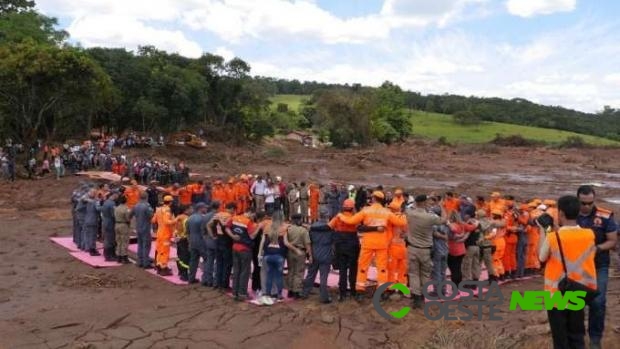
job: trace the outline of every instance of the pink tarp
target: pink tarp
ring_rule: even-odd
[[[92,256],[87,252],[81,251],[77,248],[73,242],[72,237],[52,237],[51,240],[55,243],[69,250],[69,254],[75,258],[93,267],[97,268],[110,267],[115,267],[123,265],[116,262],[106,262],[102,256]],[[103,249],[101,244],[97,242],[97,249],[101,254]]]

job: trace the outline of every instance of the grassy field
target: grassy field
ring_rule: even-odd
[[[272,110],[276,110],[278,103],[284,103],[288,105],[289,110],[297,112],[299,111],[299,107],[303,101],[311,97],[308,95],[276,95],[270,98],[272,103],[271,106]]]
[[[437,139],[443,136],[449,143],[486,143],[494,139],[497,133],[503,136],[519,135],[527,139],[556,144],[560,143],[570,136],[579,136],[587,143],[595,145],[611,145],[620,146],[620,142],[598,137],[557,130],[502,123],[492,122],[487,122],[474,126],[465,126],[454,123],[450,115],[412,111],[413,133],[418,136],[433,139]],[[298,111],[303,100],[311,97],[306,95],[277,95],[271,98],[273,111],[279,103],[285,103],[289,105],[289,110]]]
[[[482,124],[474,126],[464,126],[454,123],[450,115],[412,111],[413,131],[414,134],[424,137],[436,139],[443,136],[448,142],[461,143],[485,143],[490,141],[495,138],[496,134],[504,136],[519,135],[527,139],[552,143],[560,143],[570,136],[578,136],[584,139],[585,142],[595,145],[620,145],[620,143],[615,141],[593,136],[578,134],[572,132],[502,123],[490,122],[483,122]]]

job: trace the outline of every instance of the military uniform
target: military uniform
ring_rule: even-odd
[[[413,296],[422,297],[422,286],[430,280],[433,263],[431,257],[431,250],[433,246],[433,227],[442,224],[442,218],[421,208],[412,209],[407,211],[407,220],[409,224],[408,241],[409,274],[410,286]]]
[[[82,229],[82,249],[89,252],[94,256],[98,256],[99,254],[96,249],[96,241],[98,228],[99,214],[98,209],[99,201],[93,198],[89,198],[87,193],[81,200],[84,208],[84,219]]]
[[[291,244],[303,252],[305,252],[301,255],[298,255],[292,251],[289,251],[287,258],[288,272],[288,278],[287,283],[289,292],[301,293],[303,285],[303,279],[305,270],[306,254],[306,248],[310,243],[310,237],[308,231],[304,226],[293,225],[288,228],[287,234],[287,238],[290,244]]]
[[[127,250],[129,242],[129,238],[130,210],[126,204],[122,204],[114,209],[115,226],[116,242],[116,254],[119,262],[126,262],[127,254]]]

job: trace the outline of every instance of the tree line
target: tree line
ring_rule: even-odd
[[[387,81],[378,88],[366,87],[359,84],[341,85],[251,76],[251,65],[239,58],[228,60],[207,52],[195,60],[144,45],[134,52],[116,48],[83,48],[67,43],[68,33],[57,29],[57,20],[36,12],[32,0],[5,0],[0,3],[0,138],[28,143],[38,139],[59,140],[86,137],[94,127],[121,134],[126,131],[162,134],[201,127],[210,139],[241,142],[255,141],[278,132],[312,128],[325,140],[341,148],[357,144],[365,146],[377,141],[387,143],[403,140],[410,135],[413,127],[407,108],[461,115],[465,123],[472,118],[563,129],[620,140],[620,123],[614,122],[620,115],[620,111],[608,108],[596,116],[559,107],[541,106],[522,99],[509,100],[448,95],[428,95],[402,90],[399,86]],[[303,94],[312,96],[297,112],[284,107],[270,108],[270,97],[275,94]]]

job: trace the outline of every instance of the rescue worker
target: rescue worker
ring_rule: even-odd
[[[526,257],[525,266],[525,275],[527,276],[535,274],[540,268],[540,262],[538,256],[539,228],[536,223],[536,219],[544,213],[537,208],[538,204],[535,200],[527,204],[530,211],[530,218],[528,224],[526,233],[527,237]]]
[[[309,200],[310,218],[308,222],[313,223],[318,220],[319,205],[320,199],[320,191],[318,185],[314,183],[310,185],[309,190]]]
[[[105,261],[117,261],[117,256],[115,252],[116,241],[115,230],[115,212],[116,202],[118,194],[110,192],[101,207],[102,226],[104,250],[103,251]]]
[[[300,210],[302,217],[302,223],[308,223],[309,221],[308,217],[309,215],[309,192],[305,182],[301,182],[299,190],[299,202]]]
[[[394,204],[394,207],[402,207],[405,202],[403,190],[401,188],[397,188],[394,193],[394,196],[390,204]]]
[[[195,205],[201,202],[205,202],[204,192],[205,188],[203,180],[199,180],[192,188],[192,196],[191,201],[193,205]]]
[[[127,198],[123,195],[118,198],[118,206],[114,210],[115,231],[116,241],[116,247],[117,263],[127,264],[130,263],[127,251],[129,243],[130,223],[131,219],[130,214],[130,210],[127,205]]]
[[[505,199],[505,208],[504,219],[505,225],[504,229],[505,233],[505,250],[503,259],[502,259],[505,275],[507,279],[513,279],[517,269],[517,245],[518,241],[517,222],[520,213],[514,208],[514,198],[508,195]]]
[[[491,195],[491,199],[488,203],[487,208],[487,214],[490,218],[493,214],[492,212],[496,210],[501,211],[503,216],[503,214],[505,210],[505,205],[504,201],[501,197],[501,193],[497,192],[493,192]]]
[[[309,233],[311,242],[311,249],[308,258],[310,265],[305,279],[303,283],[302,300],[307,298],[314,284],[317,274],[320,273],[320,302],[324,304],[328,304],[333,301],[329,296],[327,285],[328,277],[332,263],[333,243],[333,232],[328,224],[329,211],[324,208],[320,208],[319,213],[319,220],[311,225]]]
[[[131,209],[138,203],[140,196],[141,191],[136,180],[131,180],[131,185],[127,187],[123,195],[126,197],[127,202],[127,206],[130,210]]]
[[[348,189],[348,197],[346,198],[353,200],[355,203],[356,197],[356,193],[355,186],[351,184],[350,184],[347,189]]]
[[[168,276],[172,275],[172,271],[168,266],[170,251],[170,246],[174,229],[176,222],[172,215],[171,208],[174,199],[170,194],[163,197],[163,206],[157,208],[151,222],[153,224],[157,224],[156,243],[156,263],[157,273],[162,276]]]
[[[239,181],[235,185],[235,198],[237,205],[237,214],[242,214],[240,213],[246,212],[249,206],[249,198],[250,196],[248,180],[246,175],[241,175]]]
[[[248,296],[248,284],[251,270],[252,254],[252,250],[254,246],[254,240],[257,231],[256,226],[250,217],[251,213],[249,209],[244,215],[234,215],[225,225],[225,232],[233,241],[232,251],[233,257],[233,295],[236,300],[245,300]],[[233,202],[226,208],[232,212],[235,212],[236,208]]]
[[[357,225],[343,223],[337,216],[332,218],[328,225],[335,233],[333,238],[335,250],[335,260],[336,266],[339,272],[339,296],[338,300],[341,302],[345,300],[349,289],[351,297],[356,297],[356,286],[358,262],[360,251],[360,246],[359,239],[357,235]],[[348,199],[343,203],[342,214],[349,217],[354,215],[355,203],[353,199]]]
[[[403,227],[407,224],[407,220],[405,216],[397,216],[388,209],[383,207],[382,203],[385,197],[383,193],[379,191],[372,192],[372,204],[361,211],[352,216],[347,216],[341,213],[338,216],[343,223],[351,225],[363,224],[360,255],[358,262],[358,269],[356,286],[357,296],[359,300],[363,299],[366,288],[367,276],[368,269],[374,256],[377,272],[377,286],[379,287],[383,284],[388,281],[388,247],[389,241],[386,233],[388,224],[398,227]]]
[[[183,211],[182,208],[185,207],[190,206],[192,203],[192,197],[194,188],[194,184],[189,184],[180,188],[179,189],[179,206],[178,211],[175,215],[181,215]]]
[[[409,244],[408,248],[409,270],[409,279],[412,296],[412,308],[422,308],[425,300],[422,291],[422,286],[430,280],[432,266],[431,251],[433,244],[433,227],[447,223],[447,215],[444,204],[439,201],[439,205],[441,212],[441,216],[428,212],[429,201],[427,195],[419,195],[415,197],[416,208],[407,211],[408,232],[407,239]]]
[[[545,233],[545,229],[541,228],[539,257],[542,262],[546,262],[544,276],[544,290],[551,292],[551,296],[557,292],[562,279],[569,276],[571,280],[593,290],[597,289],[598,274],[596,273],[595,254],[600,248],[596,244],[595,235],[591,229],[578,226],[579,214],[585,210],[580,200],[590,204],[588,209],[594,208],[592,193],[587,193],[579,199],[574,196],[563,196],[558,201],[558,221],[560,228],[555,232]],[[555,308],[547,311],[554,349],[567,348],[585,348],[585,308],[580,310],[560,310]],[[590,336],[590,348],[600,348],[600,343]],[[591,304],[590,313],[594,312]]]
[[[222,183],[220,180],[216,180],[214,183],[212,190],[212,201],[218,201],[220,204],[220,212],[224,212],[225,211],[227,196],[226,198],[226,193]]]
[[[433,225],[432,228],[432,239],[433,239],[431,252],[432,264],[431,279],[436,282],[443,282],[446,278],[446,271],[448,268],[447,261],[449,252],[448,243],[450,232],[449,225],[445,224]],[[428,196],[428,212],[440,217],[442,214],[442,207],[438,204],[441,198],[439,198],[432,196]],[[438,291],[434,285],[429,294],[434,297],[438,297]],[[442,295],[447,295],[447,287],[444,285],[440,291]],[[408,208],[408,210],[413,210],[413,208]]]
[[[488,216],[488,213],[486,213],[488,210],[488,204],[485,199],[484,196],[477,196],[475,205],[476,207],[476,211],[478,212],[483,209]]]
[[[454,193],[450,192],[446,192],[445,195],[443,203],[445,209],[448,216],[448,217],[452,216],[453,213],[459,211],[460,202],[458,198],[455,197]]]
[[[302,216],[298,213],[291,214],[293,224],[288,227],[287,234],[288,242],[297,249],[301,253],[289,252],[287,256],[288,276],[288,298],[299,298],[303,289],[303,281],[305,270],[306,256],[311,250],[311,243],[308,229],[302,226]]]
[[[581,209],[577,218],[577,222],[580,227],[592,229],[595,234],[596,254],[594,262],[596,270],[596,282],[599,293],[589,305],[588,333],[590,338],[590,348],[601,348],[601,342],[604,332],[606,309],[606,298],[610,260],[609,250],[615,249],[617,241],[617,225],[612,211],[600,207],[595,204],[595,189],[591,186],[586,185],[578,188],[577,194]],[[560,211],[562,207],[558,201]]]
[[[505,236],[506,232],[505,229],[504,212],[498,208],[492,210],[492,222],[494,227],[489,237],[490,237],[494,247],[493,258],[493,265],[496,279],[502,281],[505,279],[505,274],[503,260],[505,253]]]
[[[82,243],[82,249],[88,252],[92,256],[100,256],[101,254],[97,251],[96,246],[97,231],[99,216],[99,212],[100,198],[96,198],[96,189],[92,188],[88,192],[81,200],[84,207],[84,219],[82,229],[82,235],[81,239]]]
[[[182,213],[176,217],[176,223],[174,235],[175,236],[177,251],[177,259],[176,261],[180,280],[187,282],[189,281],[188,277],[190,258],[190,254],[188,238],[187,221],[192,211],[191,206],[187,205],[182,205],[180,209]]]
[[[235,208],[236,206],[236,187],[235,182],[236,182],[234,177],[230,177],[228,181],[227,185],[224,186],[225,199],[224,202],[226,204],[231,203],[235,203]]]
[[[405,240],[407,232],[407,227],[393,227],[392,225],[388,225],[388,237],[390,241],[388,253],[388,281],[405,285],[407,284],[408,265],[407,250]],[[404,201],[402,198],[402,190],[397,189],[393,200],[388,207],[392,212],[398,216],[403,216],[402,210]],[[401,194],[396,194],[399,190]],[[353,201],[350,205],[354,205]]]
[[[138,249],[137,254],[137,266],[141,268],[148,269],[152,268],[151,260],[149,256],[152,242],[152,228],[151,221],[153,216],[154,210],[148,202],[147,204],[147,198],[150,198],[148,194],[143,192],[140,196],[140,200],[136,206],[130,211],[130,218],[135,220],[135,224],[137,236]]]

